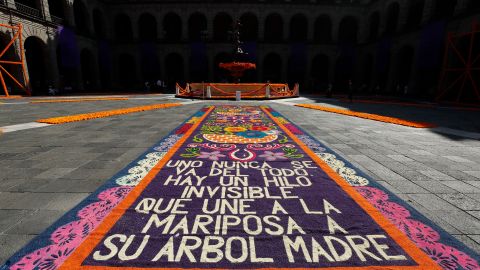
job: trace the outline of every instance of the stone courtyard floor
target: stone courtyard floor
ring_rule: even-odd
[[[443,108],[421,108],[382,104],[353,104],[318,98],[305,98],[273,101],[196,101],[176,99],[169,95],[156,96],[138,96],[122,101],[100,101],[94,102],[29,104],[28,99],[10,100],[0,100],[0,129],[30,122],[43,118],[162,103],[182,102],[184,106],[97,119],[66,124],[24,129],[0,134],[0,265],[13,254],[94,191],[106,181],[193,114],[204,106],[211,104],[238,104],[269,105],[362,170],[389,190],[397,195],[429,219],[478,253],[480,252],[480,111],[465,111]],[[417,129],[296,107],[294,103],[313,103],[400,118],[437,124],[439,128]]]

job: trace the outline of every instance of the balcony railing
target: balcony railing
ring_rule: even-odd
[[[41,14],[40,10],[31,7],[17,2],[15,4],[17,11],[28,15],[33,17],[42,18],[42,14]]]
[[[65,21],[61,18],[57,17],[53,15],[49,15],[51,16],[51,21],[56,24],[63,24],[63,21]]]

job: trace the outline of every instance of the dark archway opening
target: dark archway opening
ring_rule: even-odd
[[[206,38],[207,32],[206,34],[207,28],[207,21],[206,16],[200,13],[195,13],[190,16],[188,23],[189,27],[189,40],[192,42],[196,42],[203,41],[204,38]]]
[[[145,13],[140,16],[139,21],[139,35],[140,41],[145,42],[153,42],[157,40],[157,22],[154,16],[150,14]]]
[[[265,81],[269,81],[273,83],[278,83],[283,81],[282,78],[282,60],[280,56],[275,53],[271,53],[266,56],[264,60],[263,73],[264,79]]]
[[[73,4],[73,8],[75,21],[75,25],[77,34],[85,36],[90,36],[90,31],[88,23],[90,19],[87,8],[83,2],[79,0],[75,0]]]
[[[308,23],[307,19],[304,15],[300,14],[295,14],[292,18],[290,22],[290,42],[303,42],[307,41],[308,37]]]
[[[26,60],[28,68],[28,72],[33,95],[43,95],[47,94],[47,87],[49,83],[50,83],[46,77],[47,66],[46,65],[46,52],[45,54],[46,47],[44,43],[38,38],[34,37],[30,37],[25,40],[25,52]]]
[[[408,30],[412,30],[418,28],[422,22],[425,5],[425,0],[411,0],[410,3],[408,10],[408,14],[406,24],[406,29]]]
[[[338,40],[340,44],[353,44],[357,43],[358,29],[358,24],[357,20],[353,17],[352,16],[348,16],[348,17],[343,18],[341,22],[339,27]]]
[[[180,54],[176,53],[171,53],[166,57],[165,61],[165,65],[167,78],[166,77],[167,84],[169,89],[174,89],[176,84],[177,83],[181,84],[183,87],[185,82],[184,64],[184,60],[182,56]]]
[[[332,42],[332,25],[331,20],[328,16],[324,15],[322,15],[316,19],[314,27],[314,41],[321,44],[328,44]]]
[[[220,13],[215,16],[214,21],[213,38],[215,42],[223,42],[221,43],[228,42],[230,39],[230,32],[232,31],[233,23],[231,16],[226,13]]]
[[[435,2],[435,6],[433,18],[435,20],[442,20],[452,18],[454,15],[457,4],[457,0],[436,0]]]
[[[118,56],[118,71],[120,87],[125,90],[131,91],[136,87],[138,83],[138,79],[136,75],[137,73],[137,68],[134,57],[127,53],[123,53]]]
[[[111,87],[111,72],[112,68],[111,53],[110,55],[111,49],[107,42],[100,42],[97,55],[98,55],[97,61],[98,61],[100,85],[104,91]]]
[[[92,52],[87,49],[83,49],[81,52],[80,57],[81,66],[82,78],[83,87],[86,91],[90,91],[95,90],[95,78],[94,57],[92,53]]]
[[[365,56],[364,61],[364,67],[362,70],[362,84],[359,88],[360,92],[366,93],[368,90],[372,88],[372,80],[374,65],[374,60],[373,55],[369,54]]]
[[[214,68],[213,66],[214,72],[214,78],[215,82],[229,82],[230,78],[229,72],[226,70],[219,67],[219,64],[229,62],[233,60],[230,54],[223,52],[225,53],[220,53],[215,56],[214,61]]]
[[[128,42],[132,42],[133,40],[133,33],[132,24],[130,18],[125,14],[120,14],[116,16],[115,21],[115,37],[118,42],[126,43]]]
[[[470,0],[467,7],[470,12],[475,11],[479,11],[480,9],[480,1],[476,0]]]
[[[349,90],[349,81],[353,79],[353,67],[354,61],[352,57],[348,56],[340,56],[337,60],[335,70],[335,90],[336,92],[347,93]]]
[[[395,87],[399,86],[401,90],[402,88],[403,90],[406,85],[408,87],[409,85],[412,71],[414,62],[414,51],[413,47],[409,46],[408,46],[401,48],[398,54],[397,78],[397,84]]]
[[[160,62],[158,57],[154,51],[148,50],[146,50],[142,52],[141,57],[141,65],[142,77],[144,81],[149,81],[151,84],[155,82],[161,78],[161,71]]]
[[[328,86],[329,82],[329,57],[323,54],[322,54],[315,56],[312,61],[311,74],[313,87],[311,88],[312,92],[317,93],[326,90]]]
[[[65,18],[64,5],[64,1],[54,0],[48,0],[48,2],[50,14],[56,17],[64,19]]]
[[[93,23],[95,34],[98,39],[105,39],[106,37],[105,22],[103,12],[97,9],[96,8],[93,12]]]
[[[387,11],[387,19],[385,33],[387,35],[392,35],[396,33],[397,32],[400,7],[398,3],[394,2],[389,5]]]
[[[379,12],[375,12],[369,16],[369,33],[368,40],[371,41],[375,41],[378,37],[379,33],[380,19],[380,14]]]
[[[175,13],[169,13],[164,17],[163,21],[164,39],[167,42],[178,42],[181,40],[182,36],[182,21],[180,17],[180,16]]]
[[[264,38],[266,42],[273,43],[278,43],[283,41],[283,37],[284,33],[283,27],[284,23],[282,17],[278,14],[271,14],[269,15],[268,15],[265,21],[265,29]]]
[[[208,61],[206,55],[198,55],[194,56],[192,55],[189,60],[190,62],[190,68],[189,72],[190,76],[190,80],[194,82],[203,82],[208,81],[209,76]]]
[[[240,30],[241,30],[241,39],[244,41],[249,42],[256,41],[258,38],[258,22],[257,17],[253,14],[249,13],[245,13],[247,14],[242,15],[240,19],[242,26]]]

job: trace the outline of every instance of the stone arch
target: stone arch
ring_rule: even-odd
[[[303,42],[307,41],[308,37],[308,21],[305,15],[298,13],[300,14],[296,14],[291,18],[290,23],[290,31],[289,38],[290,36],[290,41],[295,42]]]
[[[115,39],[119,42],[132,42],[133,40],[133,33],[132,24],[129,16],[123,13],[119,14],[115,17]]]
[[[379,33],[380,21],[380,12],[376,11],[369,16],[369,34],[368,39],[369,41],[373,41],[378,38]]]
[[[153,42],[158,39],[157,38],[157,23],[156,19],[152,14],[148,13],[144,13],[140,15],[138,24],[139,32],[139,37],[140,41],[145,42]]]
[[[88,91],[94,90],[96,86],[95,69],[96,71],[95,64],[94,55],[90,49],[85,48],[81,50],[80,54],[80,58],[83,88]]]
[[[102,11],[99,9],[94,9],[93,12],[93,21],[94,31],[97,38],[102,39],[106,38],[106,23],[104,19],[104,15]]]
[[[412,0],[409,2],[408,13],[406,23],[406,29],[410,30],[415,28],[419,26],[422,22],[425,5],[425,0]]]
[[[328,56],[324,54],[318,54],[312,59],[311,68],[311,72],[310,77],[311,75],[313,85],[312,89],[314,92],[318,92],[327,88],[329,83],[329,71],[330,61]]]
[[[216,15],[214,19],[213,34],[213,38],[215,42],[228,42],[229,38],[229,33],[232,29],[233,24],[233,20],[231,16],[225,12],[221,12]]]
[[[241,25],[242,23],[241,32],[242,37],[241,35],[242,40],[247,42],[256,41],[258,38],[258,20],[255,14],[251,13],[245,13],[240,17]]]
[[[90,16],[87,8],[83,1],[79,0],[75,0],[73,4],[74,17],[76,30],[79,35],[89,36],[90,35],[90,31],[89,24]]]
[[[199,12],[195,12],[189,17],[188,24],[188,28],[189,34],[188,32],[189,39],[190,41],[195,42],[202,41],[202,39],[206,38],[207,24],[207,19],[205,15]]]
[[[388,5],[387,9],[386,24],[385,33],[388,35],[392,35],[396,33],[398,26],[398,22],[400,10],[400,6],[398,2],[393,2]]]
[[[330,17],[327,15],[321,15],[315,20],[314,29],[314,41],[323,44],[327,44],[332,42],[332,23]]]
[[[118,81],[121,88],[126,89],[131,89],[136,86],[137,86],[138,82],[137,73],[137,67],[136,62],[134,56],[128,53],[122,53],[118,55],[118,63],[117,67]]]
[[[48,57],[46,48],[46,44],[39,38],[35,36],[29,36],[25,41],[25,54],[30,82],[32,89],[32,95],[42,95],[47,94],[47,87],[50,82],[48,80],[46,71],[48,70],[47,61]]]
[[[338,41],[339,43],[344,44],[353,44],[357,43],[358,37],[358,29],[359,31],[358,21],[355,17],[351,16],[345,16],[341,21],[339,26]]]
[[[166,79],[169,88],[174,88],[176,83],[184,83],[185,81],[184,59],[183,56],[178,53],[172,52],[174,53],[170,53],[165,57]]]
[[[266,42],[273,43],[281,42],[283,40],[284,30],[284,24],[283,19],[280,14],[274,13],[268,15],[265,20],[265,28],[264,39]]]
[[[280,55],[276,53],[270,53],[265,56],[263,63],[263,76],[265,81],[269,81],[275,83],[281,82],[283,78],[282,77],[282,59]]]
[[[182,22],[181,18],[178,14],[171,12],[167,14],[166,14],[164,18],[163,17],[163,22],[164,40],[167,42],[178,42],[181,40],[182,36]]]

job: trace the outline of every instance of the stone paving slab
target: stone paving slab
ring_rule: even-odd
[[[21,131],[0,135],[0,247],[0,264],[48,225],[90,193],[199,109],[206,104],[224,104],[232,102],[213,101],[206,103],[197,103],[164,110],[152,111]],[[260,102],[241,102],[241,104],[270,105],[375,179],[434,222],[473,249],[479,251],[480,211],[480,142],[472,139],[446,136],[430,130],[419,130],[274,103]],[[39,118],[82,112],[160,103],[160,100],[146,100],[40,105],[34,110],[27,105],[0,105],[0,126],[26,122]],[[466,124],[465,130],[476,130],[476,127],[468,127],[470,120],[460,121],[453,116],[449,118],[440,110],[421,116],[427,120],[437,117],[441,123],[452,122],[446,126],[462,127]],[[426,112],[422,109],[403,108],[398,115],[416,116]],[[476,113],[462,112],[468,120],[478,117]],[[372,111],[383,112],[376,107]],[[36,230],[34,223],[39,222]]]

